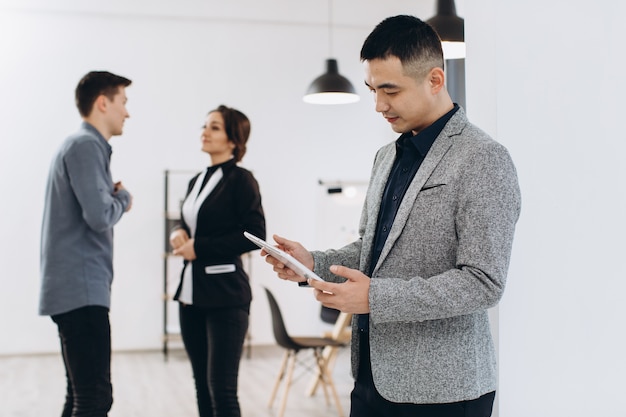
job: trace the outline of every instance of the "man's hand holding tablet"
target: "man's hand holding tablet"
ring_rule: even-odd
[[[269,255],[276,259],[292,271],[299,277],[294,276],[293,278],[304,278],[305,280],[314,279],[323,282],[323,279],[316,274],[293,256],[277,247],[272,245],[264,240],[247,232],[244,232],[244,236],[250,240],[262,249]],[[302,279],[292,279],[290,280],[295,281],[302,282]],[[285,279],[290,279],[290,278],[286,275]],[[282,273],[287,274],[287,272]]]
[[[325,306],[349,313],[362,314],[369,312],[369,302],[368,298],[370,278],[357,269],[353,269],[338,265],[330,266],[330,272],[340,277],[346,278],[344,282],[334,282],[324,281],[316,274],[312,270],[314,263],[313,257],[310,252],[299,243],[274,235],[274,239],[279,247],[275,247],[255,236],[245,233],[246,237],[263,249],[260,255],[267,256],[265,261],[272,265],[279,278],[295,282],[304,282],[304,277],[309,281],[309,285],[314,288],[314,297]]]

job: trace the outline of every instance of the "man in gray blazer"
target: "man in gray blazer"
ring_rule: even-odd
[[[506,149],[468,121],[462,108],[453,103],[445,87],[444,63],[440,40],[429,25],[412,16],[396,16],[383,20],[367,38],[361,50],[366,82],[375,99],[377,109],[401,137],[377,151],[360,224],[360,239],[340,249],[310,252],[296,242],[275,235],[278,245],[324,278],[327,282],[309,280],[317,298],[323,305],[353,314],[352,366],[355,384],[351,397],[351,417],[406,416],[487,417],[491,415],[497,380],[495,356],[487,310],[498,303],[504,290],[515,226],[520,212],[520,194],[515,168]],[[271,256],[266,257],[280,278],[298,282],[303,280]]]

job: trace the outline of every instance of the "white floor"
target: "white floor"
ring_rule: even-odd
[[[112,372],[114,392],[114,403],[109,417],[197,417],[193,383],[189,364],[183,350],[172,350],[167,361],[161,352],[149,352],[113,353]],[[60,416],[65,393],[65,378],[61,356],[55,355],[0,357],[0,417],[37,417]],[[239,392],[242,417],[272,417],[277,415],[278,400],[273,409],[268,409],[267,404],[283,353],[281,348],[274,346],[253,346],[249,358],[244,357],[241,362]],[[337,410],[332,404],[327,407],[322,390],[310,398],[305,393],[312,375],[300,366],[294,377],[294,384],[289,395],[285,417],[316,417],[337,416]],[[352,380],[349,373],[349,348],[343,348],[339,354],[333,375],[344,413],[348,416],[349,406],[349,394],[352,387]],[[306,352],[302,352],[303,358],[308,358]]]

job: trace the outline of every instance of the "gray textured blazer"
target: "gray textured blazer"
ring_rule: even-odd
[[[461,107],[448,122],[434,143],[406,192],[372,276],[369,293],[370,315],[370,348],[373,379],[378,392],[390,401],[416,403],[444,403],[474,399],[497,388],[496,358],[486,310],[497,304],[504,290],[515,226],[520,210],[521,199],[515,168],[506,149],[468,121]],[[376,156],[360,223],[360,239],[340,249],[313,253],[316,271],[330,282],[343,280],[327,271],[330,265],[337,264],[368,271],[377,219],[385,185],[395,158],[395,143],[390,143],[379,150]],[[353,320],[352,359],[353,376],[357,375],[359,344],[355,320]]]

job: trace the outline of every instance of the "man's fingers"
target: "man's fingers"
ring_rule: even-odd
[[[273,235],[273,239],[277,244],[280,249],[286,251],[286,252],[290,252],[294,250],[299,246],[298,242],[287,239],[278,235]]]
[[[274,241],[279,244],[281,244],[288,241],[287,239],[276,234],[274,234],[273,237]]]
[[[287,251],[292,249],[293,246],[293,242],[289,240],[278,235],[274,234],[273,237],[274,240],[280,249],[285,250]]]
[[[334,293],[333,289],[340,284],[329,282],[316,280],[316,279],[309,278],[307,281],[308,285],[317,290],[315,294],[318,301],[323,301],[318,297],[318,293],[326,293],[330,294]]]
[[[265,261],[276,268],[284,268],[284,265],[278,260],[270,255],[268,255],[265,257]]]
[[[290,268],[286,268],[284,264],[275,258],[270,255],[265,256],[265,261],[269,264],[273,266],[273,270],[280,278],[285,279],[291,278],[297,276]]]
[[[332,265],[329,270],[334,274],[345,278],[351,281],[355,281],[363,277],[364,273],[363,275],[359,270],[348,268],[344,266],[338,265]]]

